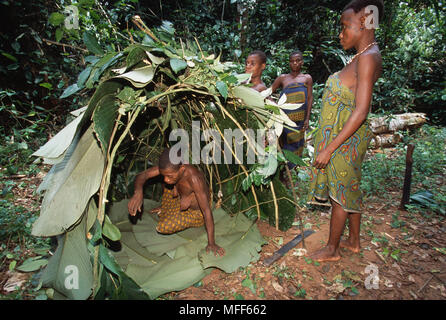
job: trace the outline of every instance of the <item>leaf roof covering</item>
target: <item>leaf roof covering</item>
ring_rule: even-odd
[[[132,185],[131,181],[137,172],[156,162],[161,151],[170,144],[168,138],[173,129],[182,128],[191,135],[192,121],[200,121],[201,129],[212,129],[223,137],[224,129],[241,129],[244,137],[238,142],[248,147],[246,129],[260,129],[272,123],[271,118],[281,122],[279,110],[261,95],[243,84],[251,75],[237,74],[233,62],[222,63],[219,58],[202,52],[198,43],[174,39],[173,28],[164,26],[154,32],[148,31],[156,41],[146,35],[142,43],[133,43],[121,52],[109,52],[102,55],[85,57],[88,64],[80,74],[76,83],[66,89],[62,98],[80,91],[95,90],[87,106],[74,112],[74,120],[34,154],[53,166],[38,189],[44,194],[40,216],[32,227],[34,236],[59,236],[59,252],[48,263],[46,277],[45,281],[65,297],[77,299],[103,295],[106,288],[112,290],[105,274],[110,273],[129,288],[125,294],[132,296],[140,291],[135,283],[125,275],[104,247],[104,237],[119,240],[122,234],[106,215],[110,202],[125,197]],[[226,212],[231,214],[244,213],[251,217],[262,216],[274,221],[275,202],[280,206],[279,226],[283,231],[290,227],[294,219],[295,208],[287,191],[278,179],[277,168],[284,157],[266,151],[267,160],[262,164],[197,164],[205,174],[214,197]],[[86,262],[80,270],[88,280],[78,295],[73,296],[64,289],[61,268],[71,259],[85,261],[85,246],[79,246],[78,241],[85,241],[92,260],[91,266]],[[221,264],[200,253],[200,265],[207,267],[215,266],[231,271],[231,260]],[[153,298],[162,291],[153,284],[143,290]],[[235,146],[223,139],[233,154]],[[274,196],[267,186],[274,183]],[[265,152],[264,147],[250,146]],[[164,250],[163,254],[172,255],[172,251]],[[120,185],[122,195],[116,192]],[[150,195],[156,201],[156,192]],[[256,256],[252,246],[249,251]],[[87,276],[92,271],[96,277]]]

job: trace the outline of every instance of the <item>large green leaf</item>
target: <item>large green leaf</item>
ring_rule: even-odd
[[[182,237],[178,234],[166,235],[161,234],[156,231],[156,221],[151,218],[153,217],[147,217],[134,226],[133,230],[136,240],[151,253],[155,254],[160,256],[170,251],[175,249],[180,246],[186,244],[189,240]]]
[[[44,287],[51,287],[65,298],[77,300],[85,300],[91,295],[93,283],[93,270],[90,258],[90,254],[87,247],[86,231],[86,218],[84,214],[79,224],[75,226],[73,230],[69,231],[58,237],[58,246],[56,251],[53,256],[49,259],[48,264],[42,274],[41,280]]]
[[[88,103],[88,107],[83,116],[79,127],[82,127],[88,123],[90,123],[91,117],[99,102],[104,96],[111,94],[115,94],[124,86],[119,81],[113,80],[108,80],[101,83],[97,88],[95,92]]]
[[[216,267],[228,273],[234,272],[241,266],[245,266],[252,262],[257,261],[260,257],[261,245],[265,243],[257,228],[251,228],[246,232],[242,232],[230,234],[225,236],[217,237],[216,241],[223,247],[228,254],[221,257],[217,257],[211,253],[207,253],[204,249],[199,252],[199,258],[203,268]]]
[[[98,136],[104,154],[108,153],[108,149],[112,132],[115,125],[115,121],[118,113],[119,106],[117,102],[114,94],[110,94],[104,96],[99,102],[93,114],[93,123],[94,129]]]
[[[118,228],[111,222],[109,217],[106,215],[104,220],[103,231],[103,235],[107,237],[109,239],[113,241],[117,241],[120,240],[121,236],[121,234]]]
[[[48,261],[47,259],[43,259],[39,256],[35,257],[31,257],[26,260],[18,267],[16,269],[23,272],[33,272],[38,270],[42,267],[47,265]]]
[[[76,82],[75,84],[71,85],[65,89],[61,96],[58,98],[62,99],[67,97],[81,90],[81,87],[78,86]]]
[[[228,95],[228,88],[225,82],[221,81],[217,81],[216,84],[216,86],[220,94],[226,99]]]
[[[56,12],[52,12],[48,19],[48,21],[49,23],[54,26],[58,26],[67,18],[62,13]]]
[[[74,224],[80,217],[84,211],[91,196],[98,190],[102,176],[105,161],[103,155],[93,134],[91,126],[84,134],[72,152],[67,152],[63,161],[52,168],[53,174],[42,202],[40,216],[33,225],[32,234],[36,236],[52,236],[60,234],[64,232]]]
[[[101,244],[99,248],[99,259],[104,267],[107,269],[102,272],[108,271],[112,273],[118,277],[120,284],[118,288],[114,287],[113,292],[113,298],[122,300],[123,299],[147,299],[148,297],[140,287],[136,284],[134,280],[130,278],[124,273],[122,269],[113,256],[110,251]]]
[[[83,88],[90,75],[92,70],[92,66],[88,66],[79,74],[78,78],[77,85],[79,88]]]
[[[231,217],[222,209],[213,210],[215,229],[216,242],[226,250],[225,257],[215,257],[212,253],[206,254],[204,250],[207,244],[207,235],[204,227],[192,228],[170,235],[163,235],[156,232],[157,217],[149,213],[151,209],[159,205],[159,203],[144,199],[144,212],[140,221],[129,230],[127,200],[124,200],[113,205],[110,211],[111,220],[121,229],[122,237],[122,251],[113,253],[117,260],[126,273],[130,277],[153,299],[167,292],[181,290],[190,286],[200,280],[215,267],[231,272],[260,258],[258,253],[265,242],[261,236],[255,224],[242,213]],[[125,219],[116,223],[116,219]]]
[[[91,32],[87,31],[85,31],[83,35],[83,40],[88,50],[93,53],[97,55],[103,55],[104,53],[97,40],[95,36]]]
[[[153,64],[158,65],[163,63],[166,59],[162,57],[159,57],[152,54],[148,51],[146,51],[147,56],[149,57]]]
[[[55,159],[60,157],[66,150],[73,140],[75,134],[78,126],[82,118],[82,114],[76,118],[72,121],[64,128],[60,131],[51,139],[31,155],[33,156],[47,158],[51,158]]]
[[[117,53],[111,52],[106,54],[100,59],[100,60],[96,62],[92,70],[88,79],[85,84],[86,87],[90,89],[93,88],[94,84],[99,81],[100,78],[103,74],[105,70],[113,65],[119,61],[119,59],[123,56],[122,52]]]
[[[172,69],[175,73],[177,73],[182,70],[184,70],[187,66],[187,64],[185,60],[175,58],[171,58],[170,61],[170,65]]]
[[[282,151],[286,159],[294,164],[301,166],[308,166],[302,159],[302,158],[297,155],[293,152],[286,149],[283,149]]]
[[[128,70],[132,68],[132,67],[140,62],[144,59],[147,58],[146,52],[143,48],[139,46],[140,47],[136,47],[132,50],[131,50],[127,56],[126,61],[126,70]]]
[[[151,267],[145,267],[134,264],[129,264],[126,271],[126,274],[139,284],[144,291],[153,299],[166,292],[183,290],[197,282],[207,275],[212,270],[204,270],[196,257],[185,256],[178,259],[167,261],[163,263],[159,263]]]
[[[259,92],[251,88],[244,86],[238,86],[232,89],[232,91],[234,96],[243,100],[244,103],[249,106],[256,107],[264,107],[264,99]]]
[[[137,88],[141,88],[145,86],[153,79],[155,72],[155,68],[152,66],[146,66],[144,67],[135,69],[129,72],[127,72],[121,75],[116,76],[115,78],[122,78],[126,79],[131,82],[133,86]]]

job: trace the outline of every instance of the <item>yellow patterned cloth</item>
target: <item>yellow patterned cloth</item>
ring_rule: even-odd
[[[356,213],[360,211],[362,204],[362,194],[360,189],[361,173],[361,166],[369,143],[371,138],[371,131],[366,120],[358,130],[339,147],[334,151],[328,164],[324,169],[317,169],[312,166],[310,176],[311,180],[310,185],[309,203],[321,205],[330,205],[328,201],[329,197],[341,205],[346,212]],[[350,89],[341,83],[337,72],[329,77],[326,83],[322,99],[322,107],[319,121],[319,125],[314,137],[314,159],[340,132],[353,111],[355,107],[355,95]]]
[[[180,211],[180,196],[173,197],[173,190],[171,190],[164,188],[161,204],[161,211],[159,215],[159,221],[156,229],[159,233],[166,234],[171,234],[180,231],[184,230],[190,227],[199,227],[204,225],[204,219],[201,210],[194,210],[188,209],[184,211]]]

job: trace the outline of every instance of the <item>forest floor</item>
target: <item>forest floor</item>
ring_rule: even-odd
[[[341,248],[342,259],[337,262],[317,263],[304,256],[298,256],[299,244],[270,266],[265,266],[263,262],[282,246],[291,240],[301,232],[297,224],[285,232],[278,230],[264,221],[257,221],[258,229],[267,242],[262,248],[259,260],[230,274],[216,269],[196,284],[180,292],[174,292],[163,295],[158,299],[197,300],[248,299],[255,300],[265,299],[272,300],[307,299],[321,300],[332,299],[362,299],[366,300],[395,299],[425,299],[446,300],[446,239],[443,235],[446,231],[446,218],[437,214],[424,214],[413,210],[403,211],[398,209],[401,197],[401,191],[397,190],[365,199],[365,210],[362,215],[361,226],[361,252],[356,254]],[[5,298],[15,293],[15,299],[35,299],[35,290],[30,285],[31,274],[8,269],[10,260],[3,258],[1,262],[0,277],[0,294]],[[330,213],[328,208],[312,207],[301,212],[305,227],[316,231],[305,240],[306,249],[310,253],[324,245],[327,241],[330,221]],[[40,172],[32,176],[19,176],[14,178],[22,182],[12,188],[15,204],[38,213],[39,199],[34,192],[44,175]],[[30,253],[24,250],[16,254],[16,258],[26,258]],[[14,251],[8,244],[0,249]],[[374,283],[373,276],[379,276],[379,282]],[[3,178],[0,187],[4,188]],[[23,290],[19,295],[16,290]]]
[[[267,268],[263,261],[301,232],[297,226],[283,232],[263,221],[257,223],[260,232],[269,243],[262,247],[261,257],[256,263],[231,274],[227,274],[217,269],[203,279],[199,284],[183,291],[163,296],[172,299],[210,300],[215,299],[271,299],[275,300],[308,299],[320,300],[333,299],[350,299],[373,300],[386,299],[411,300],[415,299],[446,300],[446,253],[443,249],[446,245],[446,240],[443,235],[446,230],[446,223],[436,218],[429,219],[398,209],[398,193],[392,201],[383,202],[380,198],[369,199],[362,217],[361,243],[362,249],[356,254],[341,248],[342,259],[336,262],[317,263],[304,256],[297,256],[301,243]],[[327,241],[331,214],[326,210],[311,214],[307,211],[302,212],[306,224],[310,223],[315,232],[305,239],[305,246],[309,253],[323,246]],[[380,278],[376,286],[372,280],[375,275]]]

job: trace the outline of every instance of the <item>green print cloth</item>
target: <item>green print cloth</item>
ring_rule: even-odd
[[[312,166],[310,176],[311,180],[310,185],[309,203],[321,205],[331,205],[326,201],[330,198],[340,204],[346,212],[356,213],[360,211],[362,204],[362,194],[360,190],[361,172],[361,167],[368,144],[371,138],[371,133],[366,120],[358,130],[339,147],[334,151],[328,164],[324,169],[317,169]],[[340,132],[353,111],[355,107],[355,95],[350,89],[342,84],[336,72],[328,78],[323,94],[322,101],[322,106],[318,129],[315,134],[314,141],[314,159]]]

